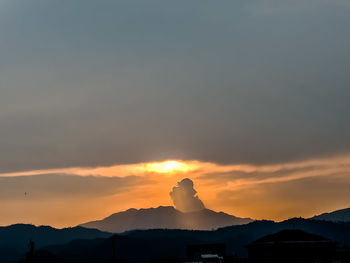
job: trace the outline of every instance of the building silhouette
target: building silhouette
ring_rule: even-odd
[[[220,243],[215,243],[217,244],[209,244],[193,245],[187,246],[186,254],[187,262],[206,263],[220,263],[224,262],[224,258],[226,254],[226,249],[225,245]]]
[[[340,261],[336,261],[336,243],[326,238],[299,230],[284,230],[277,233],[263,237],[247,245],[249,263],[323,263],[342,262]]]

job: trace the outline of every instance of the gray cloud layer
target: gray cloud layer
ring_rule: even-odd
[[[66,1],[32,1],[6,0],[0,2],[0,171],[8,171],[86,165],[90,166],[171,158],[197,159],[227,163],[239,162],[252,163],[269,163],[349,152],[350,146],[349,98],[350,94],[350,62],[349,5],[344,0],[324,1],[274,1],[266,0],[242,1],[164,1],[154,0],[96,1],[88,0]]]
[[[173,201],[175,207],[179,210],[184,212],[188,212],[201,210],[205,208],[203,203],[196,194],[198,192],[194,189],[194,185],[192,180],[188,178],[186,178],[177,183],[177,185],[173,187],[172,192],[171,190],[170,195]]]

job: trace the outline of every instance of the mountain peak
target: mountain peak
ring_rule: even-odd
[[[145,208],[137,209],[133,208],[128,210],[112,214],[112,215],[100,220],[85,223],[80,226],[88,228],[94,228],[105,231],[117,233],[139,229],[182,229],[209,230],[227,226],[245,224],[254,220],[247,218],[239,218],[222,212],[218,212],[208,209],[204,209],[185,213],[178,210],[171,206],[160,206],[155,208]]]

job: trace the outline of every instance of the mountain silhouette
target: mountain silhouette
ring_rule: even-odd
[[[121,212],[113,214],[112,215],[101,220],[86,223],[79,225],[88,228],[93,228],[105,231],[116,233],[138,229],[182,229],[205,230],[215,229],[226,226],[247,224],[253,221],[251,218],[240,218],[221,212],[217,212],[207,209],[191,212],[184,213],[171,206],[161,206],[157,208],[139,209],[131,209]]]
[[[178,230],[158,229],[148,230],[137,230],[114,235],[108,238],[101,238],[90,240],[76,240],[64,245],[57,245],[44,247],[43,250],[48,251],[47,255],[51,255],[51,259],[45,262],[84,262],[94,263],[113,262],[128,262],[135,263],[184,261],[186,256],[186,248],[188,245],[199,244],[221,243],[225,245],[229,256],[246,257],[247,253],[246,245],[267,235],[277,233],[286,229],[301,230],[314,235],[319,235],[339,243],[341,246],[350,245],[350,223],[338,223],[298,218],[288,220],[278,223],[271,221],[256,221],[245,225],[233,226],[227,227],[212,231]],[[160,261],[165,258],[169,259],[165,261]]]
[[[346,209],[337,210],[329,213],[323,213],[323,214],[312,217],[312,219],[329,221],[338,222],[349,222],[350,220],[350,208],[346,208]]]
[[[111,234],[94,229],[86,229],[82,227],[78,227],[59,229],[53,228],[49,226],[37,226],[26,224],[17,224],[0,228],[0,262],[13,262],[14,259],[18,259],[19,255],[23,254],[27,251],[29,240],[33,240],[36,247],[58,244],[63,244],[71,241],[77,239],[104,238],[111,236]]]

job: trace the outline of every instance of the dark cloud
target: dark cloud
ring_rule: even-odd
[[[179,210],[185,212],[189,212],[194,211],[201,210],[205,208],[203,203],[196,194],[198,192],[194,189],[194,185],[192,180],[188,178],[186,178],[181,181],[177,183],[177,185],[173,187],[172,192],[171,190],[170,195],[173,201],[175,207]]]
[[[162,1],[156,0],[106,1],[84,0],[51,2],[35,0],[26,3],[18,0],[6,0],[0,2],[0,124],[0,171],[8,171],[76,166],[92,166],[166,159],[196,159],[225,163],[273,163],[350,152],[350,103],[349,74],[350,62],[349,5],[346,0],[323,1],[286,1],[254,0],[222,1],[196,0]]]
[[[21,176],[9,177],[0,177],[0,198],[2,201],[9,200],[23,200],[27,199],[32,200],[59,199],[63,200],[67,198],[78,198],[82,197],[89,198],[93,198],[111,195],[119,193],[142,183],[147,183],[147,179],[135,176],[121,177],[86,176],[59,174],[46,174],[42,175]],[[27,196],[23,195],[27,192]]]

